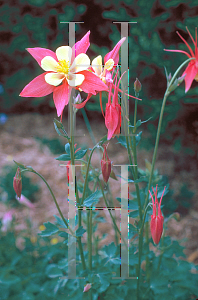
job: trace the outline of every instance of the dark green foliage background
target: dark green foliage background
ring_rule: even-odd
[[[113,21],[124,21],[137,22],[137,24],[129,24],[129,59],[130,81],[130,94],[134,95],[133,82],[137,76],[143,84],[143,90],[139,96],[144,100],[139,105],[139,113],[143,119],[152,116],[154,120],[146,125],[152,134],[157,124],[162,99],[166,86],[164,66],[173,73],[180,64],[187,58],[184,54],[163,52],[163,48],[188,50],[176,33],[177,29],[187,41],[193,46],[185,28],[187,25],[193,36],[198,22],[198,8],[196,0],[186,1],[175,0],[171,1],[158,0],[154,1],[138,0],[115,1],[111,0],[78,1],[51,0],[47,1],[43,0],[15,0],[6,1],[0,1],[0,68],[1,72],[0,81],[4,88],[4,92],[0,97],[0,105],[3,112],[22,113],[26,111],[38,111],[43,114],[55,110],[52,98],[52,94],[42,98],[20,98],[19,94],[25,85],[35,77],[42,73],[41,69],[25,48],[32,47],[45,47],[54,51],[59,45],[68,45],[68,25],[59,22],[77,21],[85,24],[76,24],[76,40],[80,39],[87,31],[91,30],[90,40],[91,44],[88,53],[92,59],[100,53],[104,56],[117,42],[120,38],[120,24],[113,24]],[[163,133],[172,120],[179,119],[185,110],[192,111],[197,115],[198,107],[192,104],[197,102],[198,87],[194,81],[191,89],[185,96],[184,83],[169,97],[165,111],[165,118],[162,129]],[[99,100],[89,101],[85,107],[89,110],[100,110]],[[167,139],[177,138],[178,133],[171,125]],[[130,99],[130,111],[133,112],[134,101]],[[177,147],[181,145],[181,140],[177,140]]]

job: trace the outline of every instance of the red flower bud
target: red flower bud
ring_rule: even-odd
[[[161,238],[161,237],[163,230],[163,226],[164,216],[163,218],[160,206],[161,208],[161,203],[164,193],[166,187],[164,187],[164,190],[161,197],[160,202],[158,202],[157,195],[157,185],[156,188],[156,192],[152,187],[155,197],[155,201],[153,198],[150,191],[149,192],[151,196],[153,205],[153,215],[151,215],[151,219],[150,228],[153,241],[156,244],[158,244]]]
[[[139,80],[138,79],[137,77],[134,83],[134,89],[137,94],[141,91],[141,84]]]
[[[103,145],[104,149],[103,156],[101,162],[101,168],[104,181],[107,183],[111,172],[111,161],[108,156],[107,153],[106,147],[107,146]]]
[[[18,167],[14,178],[13,181],[13,187],[19,199],[21,197],[22,187],[22,181],[20,168]]]

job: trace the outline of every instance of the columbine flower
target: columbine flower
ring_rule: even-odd
[[[87,93],[91,93],[95,95],[97,91],[108,90],[108,87],[94,74],[87,70],[90,65],[90,59],[85,53],[90,45],[89,38],[90,30],[83,38],[72,47],[66,46],[62,46],[57,49],[55,53],[53,51],[43,48],[27,48],[28,52],[33,56],[41,67],[46,72],[38,76],[25,86],[20,95],[24,97],[41,97],[49,94],[53,92],[53,98],[57,111],[58,116],[62,115],[63,110],[69,101],[72,87],[81,90]]]
[[[150,191],[149,192],[152,199],[153,207],[153,214],[151,215],[151,219],[150,228],[153,241],[156,244],[158,244],[161,238],[161,237],[163,230],[163,224],[164,218],[161,211],[161,204],[164,193],[166,187],[165,187],[161,197],[160,202],[158,202],[157,195],[157,185],[156,188],[156,192],[153,187],[152,187],[154,195],[155,195],[155,201]]]
[[[186,45],[188,48],[190,52],[190,54],[185,51],[181,50],[172,50],[164,49],[165,51],[176,52],[180,52],[185,54],[190,58],[195,58],[195,60],[190,61],[186,69],[182,75],[182,76],[186,75],[184,81],[185,79],[185,92],[187,92],[189,90],[194,79],[197,81],[198,81],[198,56],[197,37],[197,27],[195,30],[195,40],[194,40],[187,27],[186,28],[191,39],[195,47],[195,53],[183,37],[177,31],[177,33],[182,40]]]

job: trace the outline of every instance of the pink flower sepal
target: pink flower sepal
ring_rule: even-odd
[[[22,197],[21,196],[22,188],[22,181],[20,168],[18,167],[14,178],[13,181],[13,187],[15,191],[18,198]]]
[[[151,216],[151,221],[150,226],[151,234],[153,241],[155,244],[159,244],[163,230],[163,224],[164,218],[161,211],[161,204],[162,200],[165,190],[166,187],[164,187],[164,190],[161,197],[160,202],[158,202],[157,195],[157,184],[156,187],[156,192],[152,186],[152,189],[155,196],[155,201],[149,189],[149,192],[152,200],[153,206],[153,213]]]

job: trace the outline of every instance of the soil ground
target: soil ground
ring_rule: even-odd
[[[41,173],[48,182],[52,189],[65,216],[67,216],[68,205],[67,200],[67,179],[65,167],[59,166],[60,162],[54,159],[57,155],[52,154],[47,146],[42,146],[35,137],[45,137],[49,139],[56,138],[60,139],[64,144],[65,140],[56,134],[53,124],[53,119],[56,114],[43,115],[27,113],[23,115],[9,115],[6,123],[0,127],[0,171],[4,165],[13,164],[13,159],[26,165],[32,166],[37,172]],[[167,233],[174,239],[180,239],[185,247],[185,252],[190,262],[198,263],[198,207],[197,200],[198,196],[197,179],[197,166],[195,162],[189,160],[187,154],[175,152],[173,148],[165,144],[160,143],[156,165],[160,174],[167,175],[170,183],[170,189],[174,190],[173,198],[177,196],[183,183],[187,184],[189,190],[194,192],[191,208],[185,213],[180,215],[180,222],[173,219],[169,222]],[[40,189],[37,195],[37,199],[34,209],[30,209],[22,205],[15,213],[16,218],[15,223],[15,229],[18,231],[25,229],[26,224],[24,220],[28,217],[32,222],[32,229],[35,234],[39,231],[39,226],[43,223],[54,219],[53,215],[58,213],[48,190],[43,182],[35,175],[31,173],[31,178],[33,182],[38,184]],[[108,146],[108,154],[114,164],[128,164],[127,155],[121,146],[116,143],[116,139],[113,139]],[[83,144],[92,147],[93,145],[83,120],[81,119],[77,121],[76,142],[81,145]],[[91,125],[96,141],[106,134],[106,129],[103,120],[97,117],[92,118]],[[114,230],[106,223],[102,223],[99,227],[99,235],[107,233],[106,238],[102,240],[102,243],[111,242],[114,238]],[[147,151],[141,148],[138,152],[138,157],[139,167],[145,169],[145,159],[152,161],[152,151]],[[113,191],[114,198],[119,195],[120,186],[117,181],[110,179],[110,183]],[[100,160],[96,152],[92,159],[92,164],[100,169]],[[4,204],[0,202],[0,218],[2,218],[7,208]],[[104,212],[107,222],[111,223],[108,212]],[[149,134],[143,132],[143,138],[149,138]],[[64,124],[67,129],[67,120],[64,120]],[[116,217],[119,223],[119,210]]]

